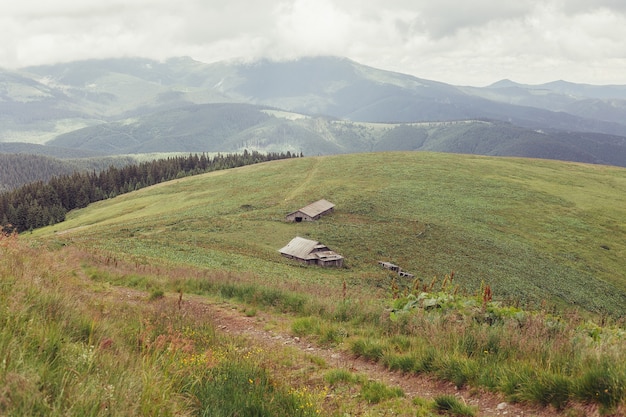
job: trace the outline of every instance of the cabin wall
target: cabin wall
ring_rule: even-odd
[[[341,268],[343,265],[343,259],[338,259],[334,260],[330,260],[328,261],[320,260],[318,261],[318,265],[322,266],[323,267],[337,267]]]
[[[286,257],[286,258],[298,261],[308,265],[316,265],[324,267],[343,267],[343,259],[324,260],[320,259],[304,259],[283,253],[282,252],[282,256]]]
[[[316,220],[316,218],[311,217],[299,211],[297,211],[286,216],[286,220],[288,221],[295,222],[308,221],[312,221]],[[320,217],[315,216],[318,218]]]
[[[284,218],[288,221],[292,222],[311,221],[319,220],[322,216],[333,212],[335,208],[331,208],[314,216],[310,216],[300,211],[297,211],[289,214]]]

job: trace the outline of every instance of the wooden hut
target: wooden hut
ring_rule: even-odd
[[[380,261],[377,263],[383,267],[383,268],[388,269],[395,272],[400,272],[401,270],[401,268],[397,265],[393,264],[389,262],[381,261]]]
[[[415,276],[414,275],[405,271],[403,271],[401,267],[392,263],[384,261],[378,261],[378,264],[385,268],[397,273],[400,276],[405,277],[412,278]]]
[[[321,199],[302,208],[286,215],[286,220],[293,222],[309,221],[313,221],[317,220],[322,216],[333,212],[335,205],[332,203],[324,199]]]
[[[284,247],[279,250],[282,255],[290,259],[294,259],[307,264],[311,264],[326,267],[342,267],[344,258],[324,245],[317,241],[307,239],[300,237],[295,237]]]

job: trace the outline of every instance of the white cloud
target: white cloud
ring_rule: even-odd
[[[280,59],[322,54],[345,56],[368,65],[413,74],[419,77],[460,84],[484,85],[504,78],[533,83],[562,79],[600,84],[611,83],[626,84],[626,3],[621,0],[520,0],[511,3],[498,0],[437,0],[285,0],[278,2],[274,0],[231,0],[227,2],[212,0],[113,0],[105,2],[92,0],[70,1],[23,0],[19,2],[3,1],[0,25],[3,29],[3,41],[0,45],[0,67],[12,67],[100,57],[139,56],[159,59],[186,54],[206,62],[239,57],[256,58],[265,56]]]
[[[302,54],[317,54],[336,49],[340,50],[345,47],[344,43],[349,41],[353,36],[353,21],[350,15],[335,7],[331,1],[325,0],[318,0],[314,2],[303,0],[297,0],[290,4],[284,4],[276,10],[276,23],[277,29],[275,33],[277,42],[285,42],[286,48],[293,48],[294,51],[300,49]]]

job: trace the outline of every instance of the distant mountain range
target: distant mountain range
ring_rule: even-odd
[[[626,166],[626,86],[594,86],[558,81],[541,85],[524,85],[505,80],[483,88],[455,86],[364,66],[348,59],[333,57],[311,57],[289,62],[258,61],[251,63],[234,62],[202,63],[186,57],[161,62],[137,58],[82,61],[48,66],[29,67],[16,71],[0,70],[0,143],[0,152],[11,152],[20,143],[20,152],[70,157],[117,155],[152,152],[233,152],[245,149],[264,151],[293,151],[311,155],[392,150],[417,150],[544,158]]]

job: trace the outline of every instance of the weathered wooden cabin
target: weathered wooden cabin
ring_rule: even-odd
[[[383,267],[383,268],[388,269],[395,272],[400,272],[401,270],[401,268],[397,265],[393,264],[389,262],[381,261],[380,261],[377,263]]]
[[[304,263],[326,267],[343,267],[343,257],[330,249],[325,245],[317,241],[307,239],[300,237],[294,237],[287,245],[278,251],[285,257],[300,261]]]
[[[378,261],[378,264],[382,266],[383,268],[388,269],[395,272],[400,276],[405,277],[412,278],[415,276],[414,275],[405,271],[403,271],[401,267],[392,263],[384,261]]]
[[[302,208],[286,215],[286,220],[291,222],[312,221],[318,220],[322,216],[333,212],[335,205],[332,203],[324,199],[321,199]]]

